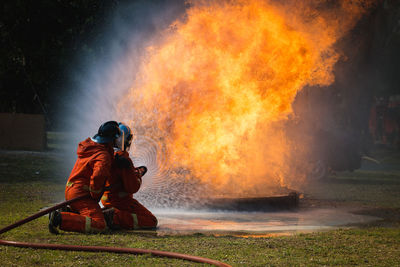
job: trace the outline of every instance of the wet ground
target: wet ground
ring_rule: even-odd
[[[202,211],[153,210],[159,221],[159,226],[157,233],[161,235],[166,234],[189,234],[200,233],[204,234],[239,235],[282,235],[305,232],[322,231],[342,227],[348,227],[355,224],[362,224],[379,220],[380,218],[372,216],[354,214],[349,211],[332,208],[318,208],[312,209],[293,211],[271,212],[226,212]]]

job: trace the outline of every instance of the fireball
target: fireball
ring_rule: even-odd
[[[350,30],[370,6],[371,1],[287,1],[283,4],[278,1],[244,0],[220,1],[191,1],[185,15],[177,20],[158,36],[158,41],[148,46],[145,56],[135,80],[129,91],[129,95],[120,101],[119,106],[122,110],[132,109],[132,113],[124,120],[131,121],[139,139],[141,135],[158,142],[161,169],[173,170],[185,179],[194,179],[210,185],[219,192],[239,195],[262,194],[271,187],[293,185],[302,181],[304,173],[293,173],[288,159],[291,153],[291,147],[285,131],[284,123],[293,113],[291,106],[298,92],[306,86],[324,87],[334,83],[333,69],[342,52],[335,50],[334,45],[344,34]]]

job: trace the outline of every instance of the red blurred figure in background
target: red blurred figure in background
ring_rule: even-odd
[[[371,113],[369,123],[370,132],[372,136],[375,143],[387,145],[391,146],[394,148],[400,149],[400,95],[394,95],[387,98],[383,97],[375,98],[375,102],[371,109]]]

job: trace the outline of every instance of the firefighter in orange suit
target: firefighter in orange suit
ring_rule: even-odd
[[[129,156],[128,152],[132,138],[132,134],[130,128],[123,123],[119,123],[121,134],[117,146],[120,150],[115,153],[115,159],[112,168],[112,174],[106,182],[106,190],[101,200],[103,205],[108,209],[104,211],[109,229],[149,229],[157,227],[157,219],[151,212],[135,199],[132,195],[138,191],[142,183],[142,176],[147,172],[147,168],[143,166],[135,168]]]
[[[74,166],[66,185],[65,194],[66,201],[80,196],[87,195],[87,198],[71,203],[70,207],[72,212],[63,212],[55,211],[50,214],[49,219],[49,232],[57,234],[58,228],[65,231],[88,233],[102,232],[107,228],[105,219],[99,204],[100,199],[104,191],[105,182],[107,177],[110,177],[112,164],[114,159],[114,152],[113,147],[116,140],[121,134],[118,123],[114,121],[108,121],[100,126],[98,132],[93,138],[89,138],[79,143],[77,152],[78,158]]]

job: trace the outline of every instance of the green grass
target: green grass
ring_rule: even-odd
[[[72,135],[65,132],[58,132],[50,131],[46,133],[47,147],[48,149],[55,150],[59,150],[66,149],[71,142],[72,144],[74,140],[75,141]]]
[[[373,207],[400,208],[400,198],[399,194],[400,190],[400,171],[372,171],[358,170],[353,172],[345,172],[330,176],[324,180],[309,184],[305,190],[306,194],[313,196],[315,198],[327,200],[350,202],[366,205]]]
[[[304,188],[304,192],[314,198],[322,200],[338,201],[343,202],[369,206],[370,207],[390,208],[399,209],[400,207],[400,152],[398,151],[379,148],[372,151],[372,157],[378,160],[380,164],[365,162],[366,168],[350,172],[342,172],[331,175],[323,180],[311,183]]]
[[[246,238],[230,236],[215,237],[199,234],[179,236],[157,236],[153,234],[133,231],[91,235],[72,233],[66,233],[56,236],[49,233],[47,229],[47,217],[43,217],[1,235],[0,239],[29,242],[61,244],[90,245],[154,249],[183,253],[215,259],[236,266],[349,266],[353,265],[372,266],[400,266],[400,222],[395,220],[389,227],[378,226],[368,226],[352,229],[341,229],[315,233],[286,236],[276,236],[257,238]],[[62,200],[66,174],[62,169],[63,160],[53,153],[28,153],[0,151],[0,228],[26,217],[55,202]],[[352,173],[342,173],[308,189],[308,195],[321,200],[346,202],[373,207],[390,207],[394,213],[399,212],[399,172],[357,171]],[[180,260],[151,257],[147,255],[124,255],[105,253],[91,253],[38,250],[0,246],[0,266],[202,266],[198,264]]]

